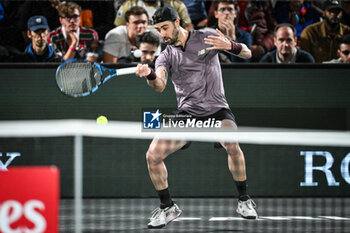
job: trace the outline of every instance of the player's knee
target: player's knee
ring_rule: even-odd
[[[225,144],[225,148],[228,154],[231,155],[238,155],[240,152],[240,148],[238,143],[225,143],[224,146]]]
[[[162,156],[159,149],[155,148],[149,148],[146,154],[146,160],[148,164],[157,164],[161,162],[162,160]]]

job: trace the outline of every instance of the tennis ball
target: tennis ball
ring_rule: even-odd
[[[142,51],[138,49],[136,49],[133,54],[134,56],[134,57],[138,58],[142,56]]]
[[[106,117],[102,115],[100,116],[96,119],[96,123],[100,125],[103,125],[108,124],[108,120],[107,117]]]

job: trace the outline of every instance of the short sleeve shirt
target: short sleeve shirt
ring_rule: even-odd
[[[221,69],[217,50],[207,50],[205,49],[211,46],[204,44],[204,38],[210,35],[217,35],[216,32],[197,30],[189,32],[188,38],[184,48],[168,45],[156,60],[156,68],[161,67],[165,67],[174,85],[179,110],[184,110],[195,116],[208,116],[218,111],[223,108],[229,108],[224,92]]]
[[[130,43],[128,39],[127,32],[127,27],[125,26],[119,26],[109,31],[106,35],[104,44],[103,51],[112,55],[118,58],[125,57],[129,56],[132,49],[132,45]]]

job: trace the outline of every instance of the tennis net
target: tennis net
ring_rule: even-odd
[[[162,137],[168,139],[193,141],[191,147],[177,152],[166,160],[169,176],[169,187],[172,195],[184,212],[181,217],[165,228],[166,232],[225,232],[229,231],[248,232],[346,232],[350,227],[350,182],[349,168],[350,158],[350,133],[342,131],[323,131],[241,127],[239,132],[185,132],[143,132],[141,122],[110,122],[106,125],[97,125],[95,121],[87,120],[51,120],[47,121],[0,121],[0,143],[2,152],[17,152],[22,154],[8,166],[57,165],[61,173],[60,232],[147,232],[147,223],[151,211],[159,204],[147,171],[145,156],[149,143],[153,137]],[[227,168],[227,158],[223,149],[215,149],[212,142],[233,140],[239,141],[245,155],[248,180],[248,191],[258,205],[259,220],[253,221],[244,220],[235,213],[237,195],[232,178]]]

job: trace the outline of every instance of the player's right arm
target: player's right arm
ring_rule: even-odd
[[[152,87],[155,91],[159,92],[163,92],[166,86],[167,82],[168,74],[166,68],[163,66],[158,67],[155,71],[146,64],[138,64],[136,71],[136,75],[142,78],[146,78],[147,80],[148,85]]]

